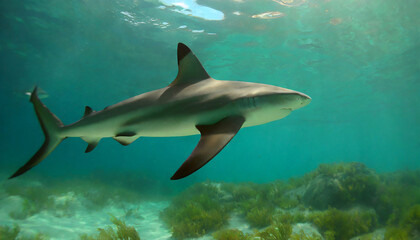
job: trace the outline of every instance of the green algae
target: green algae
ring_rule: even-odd
[[[420,171],[403,171],[381,175],[381,182],[382,182],[380,191],[377,195],[378,200],[375,206],[374,206],[380,218],[380,222],[389,225],[398,225],[404,218],[410,208],[417,204],[420,204]]]
[[[16,239],[19,240],[47,240],[51,238],[49,236],[42,233],[36,233],[35,235],[31,236],[26,236],[20,237],[20,236]]]
[[[206,182],[193,185],[174,198],[170,206],[162,212],[161,217],[171,230],[173,238],[180,239],[199,237],[217,231],[225,227],[231,214],[234,213],[245,220],[257,232],[263,232],[262,228],[267,227],[272,230],[278,226],[309,222],[316,226],[325,239],[333,239],[340,240],[371,232],[377,227],[386,228],[386,236],[390,239],[398,239],[399,236],[412,238],[419,227],[420,203],[420,175],[418,171],[404,172],[377,175],[363,165],[352,163],[346,164],[342,163],[323,166],[299,179],[260,184],[252,183],[216,183]],[[64,217],[71,216],[72,206],[68,200],[62,204],[57,204],[57,197],[69,197],[69,189],[72,188],[75,197],[87,200],[80,203],[89,208],[100,209],[109,204],[124,206],[124,202],[137,202],[143,199],[138,193],[131,193],[127,190],[110,187],[104,184],[92,182],[87,184],[82,179],[71,184],[67,183],[63,185],[33,184],[29,185],[12,183],[4,188],[5,195],[18,196],[23,199],[22,211],[10,212],[10,216],[16,219],[24,219],[45,210],[53,212],[56,217]],[[320,176],[327,176],[332,179],[342,175],[347,177],[339,178],[343,191],[353,195],[346,204],[339,207],[331,207],[324,211],[314,208],[305,208],[300,198],[298,189],[304,189]],[[138,217],[137,209],[125,209],[126,217],[133,216]],[[370,196],[365,198],[365,189],[371,189]],[[226,232],[226,236],[234,236],[239,232]],[[110,228],[101,229],[105,234]],[[347,187],[354,185],[364,185],[361,187]],[[317,237],[301,235],[302,240],[306,237]]]
[[[15,224],[13,227],[5,226],[0,226],[0,240],[46,240],[51,239],[46,235],[41,233],[37,233],[34,235],[23,235],[19,233],[21,233],[21,229],[19,225]]]
[[[290,223],[288,224],[301,223],[308,222],[308,218],[304,212],[296,211],[292,212],[280,212],[275,214],[273,218],[273,221],[277,223]]]
[[[261,231],[257,231],[254,235],[258,237],[262,240],[288,240],[292,233],[292,226],[289,224],[276,224],[268,227]]]
[[[249,224],[253,227],[259,228],[267,226],[271,224],[273,218],[273,214],[274,210],[271,208],[263,206],[259,206],[261,207],[257,207],[253,208],[247,213],[245,218]]]
[[[385,236],[385,240],[395,240],[400,239],[402,240],[415,238],[413,237],[420,234],[420,204],[416,204],[407,210],[402,218],[398,224],[396,225],[389,224],[386,229]]]
[[[234,184],[228,183],[223,185],[223,189],[231,194],[233,199],[235,202],[239,202],[246,201],[246,200],[254,198],[258,193],[258,185],[254,183],[244,183]]]
[[[297,233],[293,233],[290,238],[289,240],[322,240],[322,237],[314,233],[309,235],[302,230],[301,231]]]
[[[387,227],[386,230],[384,238],[386,240],[410,240],[411,238],[409,232],[407,228],[395,227]]]
[[[0,226],[0,240],[12,240],[17,239],[17,237],[20,231],[20,227],[18,225],[14,225],[12,228],[8,226]]]
[[[83,179],[74,179],[56,183],[52,183],[47,179],[39,179],[36,181],[29,182],[14,181],[3,183],[2,187],[6,196],[16,196],[23,200],[20,208],[9,212],[9,217],[18,220],[22,220],[39,213],[42,211],[48,211],[56,217],[70,217],[74,215],[74,210],[79,204],[91,210],[99,210],[111,204],[121,206],[127,203],[136,203],[145,199],[142,192],[132,191],[131,189],[120,187],[116,184],[112,185],[108,185],[98,181]]]
[[[140,240],[140,237],[138,233],[135,229],[135,228],[131,226],[127,226],[125,222],[113,216],[111,216],[111,221],[114,225],[114,227],[110,226],[109,226],[105,228],[98,228],[99,233],[96,235],[90,235],[84,234],[80,235],[80,239],[83,240]]]
[[[406,226],[409,228],[410,232],[419,231],[420,231],[420,204],[417,204],[415,205],[409,209],[406,215],[403,220],[402,219],[401,225]]]
[[[309,206],[319,209],[325,209],[329,206],[339,208],[345,208],[356,204],[369,206],[373,205],[379,184],[379,178],[373,171],[369,169],[362,163],[354,162],[350,163],[321,164],[315,171],[307,174],[303,179],[300,183],[308,186],[308,188],[303,196],[304,203]]]
[[[218,200],[219,191],[214,185],[202,183],[204,184],[197,184],[185,191],[171,202],[173,203],[161,213],[161,217],[170,227],[172,231],[172,236],[177,239],[182,239],[202,236],[208,233],[219,229],[226,224],[229,217],[229,209],[221,204]]]
[[[363,210],[343,211],[333,208],[331,208],[325,211],[316,213],[312,213],[309,217],[310,221],[321,230],[324,236],[328,235],[330,239],[342,240],[346,240],[358,235],[372,231],[377,225],[377,217],[375,212],[370,210]]]
[[[22,210],[20,211],[13,211],[9,213],[9,216],[14,219],[24,219],[38,213],[43,210],[50,208],[52,206],[52,202],[49,196],[51,196],[52,192],[41,184],[32,183],[28,184],[21,184],[21,182],[9,182],[2,185],[6,194],[10,196],[17,196],[23,199]]]
[[[252,238],[253,237],[249,234],[246,234],[241,231],[237,229],[223,229],[225,230],[221,230],[214,233],[211,235],[217,240],[251,240]]]
[[[265,227],[272,228],[277,225],[310,222],[317,226],[325,239],[346,239],[373,231],[377,227],[384,227],[379,210],[382,197],[388,195],[387,178],[382,175],[378,175],[361,163],[338,163],[340,164],[322,165],[314,171],[305,175],[300,179],[296,178],[288,181],[277,181],[265,184],[247,183],[234,184],[230,183],[207,183],[195,185],[182,194],[184,197],[174,199],[174,206],[172,210],[185,218],[180,220],[173,220],[174,224],[169,224],[173,232],[178,238],[197,237],[218,229],[224,225],[228,216],[209,217],[210,213],[204,210],[201,203],[197,203],[205,199],[212,208],[237,213],[247,221],[251,227],[259,229]],[[334,196],[336,198],[334,202],[342,202],[335,207],[331,207],[323,211],[316,211],[312,208],[305,208],[302,204],[299,193],[295,189],[304,189],[320,176],[340,180],[339,194]],[[404,211],[398,213],[397,224],[408,214],[409,205],[398,203],[403,207]],[[410,175],[403,180],[414,185],[412,189],[416,189],[418,182],[415,174]],[[187,218],[198,219],[210,222],[212,227],[206,227],[202,221],[200,225]],[[388,205],[391,209],[399,205],[395,203],[397,197]],[[211,222],[220,217],[223,224],[218,225]],[[402,189],[402,185],[406,184],[401,180],[395,185]],[[187,209],[181,204],[175,204],[183,201],[189,204]],[[288,201],[296,201],[292,204],[284,204]],[[414,199],[406,200],[401,200],[412,203]],[[183,225],[177,222],[191,222]],[[198,200],[197,196],[202,196],[202,200]],[[391,183],[390,189],[395,189]],[[414,193],[409,189],[410,194]]]

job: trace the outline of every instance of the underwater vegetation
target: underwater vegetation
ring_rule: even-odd
[[[226,224],[229,217],[229,209],[218,201],[218,191],[217,187],[207,183],[201,183],[193,186],[185,191],[175,198],[170,206],[162,212],[161,217],[172,229],[172,236],[177,239],[182,239],[202,236],[208,233],[221,228],[225,224]]]
[[[406,239],[411,239],[411,237],[414,239],[419,239],[420,237],[420,204],[417,204],[410,208],[405,214],[405,215],[401,220],[398,225],[392,225],[387,227],[385,234],[385,239],[387,240]]]
[[[311,213],[308,218],[317,228],[321,230],[324,236],[334,236],[334,239],[339,240],[345,240],[372,231],[377,225],[377,218],[376,214],[374,210],[361,210],[357,209],[348,211],[343,211],[333,208],[328,209],[328,210],[316,213]]]
[[[381,186],[378,192],[376,204],[375,208],[378,212],[381,221],[390,225],[396,225],[400,223],[410,208],[417,204],[420,204],[420,171],[406,171],[402,172],[399,172],[381,175]]]
[[[322,240],[322,237],[313,233],[312,234],[308,234],[303,231],[293,233],[291,224],[287,223],[276,223],[260,231],[256,230],[252,233],[244,233],[237,229],[227,229],[218,231],[212,234],[213,238],[217,240],[252,240],[256,239],[263,240]]]
[[[241,231],[237,229],[223,229],[225,230],[221,230],[214,233],[211,235],[217,240],[248,240],[252,239],[250,234],[246,234]]]
[[[373,205],[375,195],[371,194],[376,192],[379,185],[379,177],[371,170],[361,163],[348,163],[344,164],[320,164],[316,170],[306,175],[302,178],[303,182],[300,183],[300,186],[305,185],[308,187],[302,197],[303,203],[308,206],[318,209],[325,209],[329,207],[343,208],[351,206],[355,204],[368,205]]]
[[[340,163],[338,164],[322,164],[315,170],[299,178],[262,184],[246,183],[203,182],[194,184],[174,197],[172,191],[160,199],[169,200],[158,209],[161,222],[156,219],[156,224],[166,223],[161,229],[171,232],[173,239],[182,239],[214,236],[216,240],[255,239],[328,240],[369,239],[378,236],[382,239],[420,239],[420,171],[406,171],[378,174],[359,163]],[[143,192],[121,187],[116,183],[108,184],[101,181],[79,179],[52,184],[44,180],[26,182],[14,181],[3,183],[0,194],[0,201],[9,207],[3,207],[5,216],[9,216],[13,222],[26,221],[46,215],[50,215],[56,218],[72,218],[84,211],[94,214],[111,208],[115,217],[111,217],[112,226],[101,228],[93,235],[75,235],[83,239],[141,239],[135,228],[125,223],[136,219],[144,219],[141,205],[148,197]],[[27,229],[23,229],[24,224],[14,225],[0,227],[0,239],[47,239],[46,235],[25,236]],[[320,204],[320,199],[328,202]],[[130,182],[135,181],[130,177]]]
[[[3,189],[6,194],[10,196],[17,196],[21,198],[22,202],[22,208],[19,210],[10,211],[9,216],[14,219],[24,219],[37,213],[41,211],[52,207],[54,203],[50,197],[53,192],[46,188],[42,185],[37,183],[25,184],[25,185],[15,182],[3,184]]]
[[[20,233],[20,229],[19,225],[15,224],[13,227],[5,226],[0,226],[0,240],[48,240],[49,238],[48,236],[41,233],[38,233],[34,235],[30,236],[22,236]]]
[[[316,233],[308,234],[303,231],[301,231],[297,233],[294,233],[291,235],[290,240],[322,240],[322,237],[319,235],[314,234]],[[327,240],[330,238],[326,237],[325,239]]]
[[[140,237],[138,233],[135,229],[135,228],[131,226],[127,226],[125,222],[124,221],[119,219],[114,216],[111,216],[111,222],[115,225],[116,231],[113,227],[109,226],[105,228],[98,228],[99,233],[96,235],[92,235],[90,236],[86,234],[82,234],[80,237],[81,240],[140,240]]]
[[[260,206],[262,207],[257,207],[253,208],[247,213],[245,218],[250,225],[257,228],[268,226],[272,221],[273,213],[274,209],[268,207]]]
[[[57,181],[49,181],[49,179],[37,178],[30,181],[18,180],[3,182],[1,186],[0,204],[5,204],[2,207],[3,214],[13,220],[10,222],[14,222],[35,221],[30,217],[40,214],[34,218],[44,218],[50,220],[56,218],[63,218],[62,222],[67,222],[66,218],[70,219],[74,217],[78,219],[81,212],[86,215],[93,214],[102,211],[106,208],[114,209],[118,214],[126,219],[132,219],[141,218],[137,206],[145,200],[150,199],[150,195],[140,191],[133,191],[124,187],[120,187],[115,183],[110,185],[96,179],[77,179]],[[111,227],[100,229],[98,239],[138,239],[134,228],[126,226],[124,222],[116,218],[110,219],[114,223],[115,233]],[[22,227],[1,227],[0,239],[47,239],[46,235],[40,234],[32,236],[29,233],[33,232],[33,228],[20,226]],[[83,232],[73,233],[74,237]],[[89,239],[96,239],[94,235]],[[123,238],[126,234],[129,238]],[[13,234],[17,236],[13,238]]]
[[[74,215],[75,209],[83,206],[91,210],[100,210],[106,206],[111,205],[123,207],[125,203],[137,203],[152,198],[149,193],[145,194],[139,190],[134,191],[120,186],[115,183],[111,185],[105,183],[101,181],[89,179],[81,179],[64,181],[53,183],[47,179],[38,179],[37,181],[25,182],[18,180],[2,183],[1,187],[4,194],[4,198],[8,197],[10,201],[14,201],[20,207],[12,208],[8,215],[15,220],[22,220],[39,213],[43,211],[48,211],[56,217],[70,217]]]
[[[406,172],[398,172],[390,174],[378,174],[361,163],[352,162],[350,163],[322,164],[315,170],[299,178],[262,184],[250,183],[213,183],[209,182],[196,184],[183,192],[172,201],[170,206],[162,212],[161,217],[171,229],[174,238],[179,239],[202,236],[212,232],[215,239],[252,239],[256,237],[260,239],[310,239],[347,240],[354,237],[363,236],[369,238],[369,234],[380,228],[385,228],[385,239],[414,239],[419,236],[420,196],[420,175],[418,171]],[[231,214],[237,214],[247,222],[254,230],[254,234],[246,234],[237,229],[221,230],[226,224]],[[317,229],[321,235],[303,231],[293,233],[290,229],[298,223],[309,223]]]
[[[3,240],[12,240],[16,239],[20,231],[20,229],[18,225],[16,225],[12,228],[7,226],[0,226],[0,239]]]
[[[262,240],[288,240],[292,232],[292,226],[289,224],[276,224],[270,226],[259,232],[258,231],[254,234]]]

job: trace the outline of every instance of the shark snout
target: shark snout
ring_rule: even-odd
[[[307,95],[302,93],[298,93],[299,97],[300,105],[300,107],[303,107],[307,105],[311,102],[312,98]]]

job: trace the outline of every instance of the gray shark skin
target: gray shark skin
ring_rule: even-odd
[[[37,87],[33,90],[30,101],[33,103],[35,111],[45,136],[44,144],[27,163],[15,172],[10,178],[19,176],[38,164],[54,150],[62,140],[68,137],[80,137],[89,144],[85,152],[91,152],[102,138],[111,137],[123,145],[128,145],[141,136],[146,137],[161,137],[184,136],[202,134],[199,142],[191,154],[170,179],[174,180],[183,178],[196,171],[217,155],[236,134],[241,128],[264,124],[273,121],[286,117],[293,111],[309,104],[311,98],[303,93],[275,86],[248,82],[215,80],[209,76],[197,58],[186,45],[178,43],[178,74],[175,80],[167,87],[136,96],[106,108],[100,111],[93,111],[90,107],[86,107],[84,116],[77,122],[65,126],[40,100],[37,94]]]

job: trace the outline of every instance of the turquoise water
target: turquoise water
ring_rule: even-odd
[[[76,179],[132,189],[153,199],[165,200],[162,209],[170,203],[170,198],[189,186],[203,181],[265,183],[299,177],[314,170],[322,163],[359,162],[378,174],[408,170],[417,171],[420,166],[420,60],[419,2],[414,0],[403,1],[351,0],[207,1],[134,0],[104,1],[0,1],[0,12],[0,99],[2,103],[0,145],[0,163],[3,179],[7,178],[26,162],[42,144],[43,134],[26,93],[36,85],[44,91],[41,101],[67,125],[82,118],[85,105],[97,110],[142,93],[165,87],[177,76],[177,42],[187,44],[200,60],[210,76],[216,79],[263,83],[292,89],[311,96],[312,103],[281,120],[258,126],[242,129],[219,155],[197,172],[182,180],[172,181],[168,180],[189,155],[199,140],[199,136],[164,138],[141,138],[125,148],[111,139],[103,139],[94,151],[85,155],[86,142],[75,138],[66,139],[48,158],[24,175],[16,179],[2,182],[5,190],[11,184],[18,189],[30,182],[57,183],[56,188],[67,189],[78,184]],[[41,224],[35,228],[23,220],[2,220],[2,225],[21,224],[23,231],[45,232],[55,239],[76,239],[77,234],[67,235],[44,229]],[[148,230],[146,222],[138,232],[144,239],[159,239]],[[80,234],[89,233],[109,222],[106,213],[102,224],[87,226],[91,231],[80,230]],[[171,235],[170,226],[160,228],[164,240]],[[8,191],[2,192],[2,200],[13,195]],[[412,204],[419,204],[418,198],[411,196]]]

